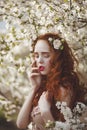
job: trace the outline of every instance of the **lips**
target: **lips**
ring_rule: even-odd
[[[45,67],[44,66],[40,66],[39,69],[40,71],[44,71]]]

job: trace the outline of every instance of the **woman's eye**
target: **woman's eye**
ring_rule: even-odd
[[[38,57],[49,58],[50,56],[51,55],[47,53],[39,55],[40,54],[35,53],[34,56],[34,58],[40,58]]]
[[[44,54],[44,57],[47,58],[51,55],[48,54]]]

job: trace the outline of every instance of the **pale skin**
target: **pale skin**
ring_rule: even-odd
[[[29,80],[31,83],[32,87],[31,91],[28,96],[23,105],[18,115],[17,122],[17,126],[22,129],[26,128],[31,121],[30,115],[32,110],[32,103],[35,96],[38,90],[41,86],[41,75],[47,75],[49,73],[51,65],[50,66],[50,61],[52,57],[54,54],[55,53],[51,51],[49,45],[48,46],[47,41],[43,40],[38,40],[35,46],[35,48],[34,53],[35,57],[34,61],[31,66],[31,71],[29,75]],[[39,110],[41,114],[42,118],[45,123],[49,120],[54,121],[54,119],[51,112],[51,102],[49,96],[50,98],[48,91],[47,92],[43,92],[38,102],[38,110],[37,108],[33,111],[37,112]],[[70,99],[70,95],[66,96],[66,100],[64,96],[65,92],[64,88],[63,90],[61,89],[63,97],[64,97],[64,101],[65,99],[69,105]],[[41,67],[45,68],[43,70],[39,70],[40,66]]]

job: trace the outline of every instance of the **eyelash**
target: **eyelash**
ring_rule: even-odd
[[[49,54],[45,54],[44,57],[47,58],[50,56]]]
[[[43,57],[47,58],[51,55],[48,54],[43,54]],[[37,54],[33,57],[38,58],[40,56]]]

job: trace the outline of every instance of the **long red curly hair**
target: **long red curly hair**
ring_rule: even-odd
[[[62,86],[66,88],[68,87],[66,86],[70,86],[70,90],[74,92],[72,99],[72,103],[74,106],[78,96],[77,91],[79,94],[78,90],[79,92],[79,79],[77,74],[74,69],[74,64],[78,62],[77,61],[72,52],[69,46],[66,41],[66,40],[63,39],[60,35],[53,33],[47,33],[43,35],[41,35],[35,39],[32,45],[33,49],[33,53],[34,51],[34,49],[36,44],[38,40],[46,40],[48,43],[51,49],[54,50],[54,55],[51,60],[51,69],[49,74],[47,75],[49,76],[41,76],[43,77],[42,80],[41,88],[38,91],[33,102],[33,105],[36,106],[40,97],[43,92],[44,91],[48,90],[53,96],[54,97],[54,101],[53,104],[55,104],[55,102],[57,99],[59,87]],[[63,48],[56,49],[52,46],[54,45],[50,43],[48,39],[50,38],[55,39],[59,39],[61,41],[62,45]],[[55,112],[52,113],[56,113],[56,109]],[[57,118],[56,116],[55,118]],[[55,114],[54,115],[55,117]]]

